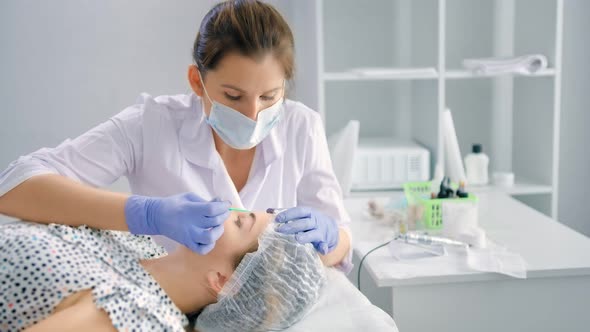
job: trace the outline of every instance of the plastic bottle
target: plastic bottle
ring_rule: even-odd
[[[489,158],[486,154],[482,152],[482,144],[473,144],[472,149],[472,153],[468,154],[465,158],[465,162],[467,182],[470,185],[484,185],[488,184],[489,180],[488,174]]]

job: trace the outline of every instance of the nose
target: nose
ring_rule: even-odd
[[[260,110],[262,106],[258,100],[252,100],[246,104],[244,109],[242,110],[242,114],[255,121],[257,120],[257,115]]]

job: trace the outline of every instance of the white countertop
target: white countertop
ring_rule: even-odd
[[[590,238],[583,235],[529,207],[506,194],[505,193],[478,193],[479,200],[479,224],[486,232],[488,238],[511,251],[520,254],[527,263],[527,278],[590,275]],[[365,260],[362,267],[367,269],[379,287],[492,280],[499,280],[511,278],[500,274],[474,271],[450,274],[446,273],[403,279],[393,277],[391,271],[400,268],[399,263],[392,258],[387,247],[383,247],[370,254]],[[356,253],[361,257],[371,249],[391,239],[393,230],[383,223],[363,215],[368,199],[364,197],[346,198],[345,203],[353,221],[351,226],[353,237],[353,246]],[[374,197],[378,200],[385,201],[390,197],[402,197],[401,193],[394,193],[388,197]]]

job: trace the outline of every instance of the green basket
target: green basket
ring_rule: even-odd
[[[442,214],[443,203],[447,204],[451,204],[455,202],[470,202],[477,203],[478,201],[477,197],[469,193],[467,198],[438,199],[431,199],[431,181],[426,181],[424,182],[409,182],[404,184],[404,192],[408,205],[419,205],[425,207],[420,220],[426,229],[441,229],[443,225],[443,212]],[[455,191],[458,186],[455,184],[450,185]]]

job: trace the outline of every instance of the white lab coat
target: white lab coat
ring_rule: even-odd
[[[220,157],[215,148],[211,128],[207,125],[200,98],[194,94],[155,97],[142,93],[137,103],[73,140],[68,139],[55,148],[43,148],[11,163],[5,171],[0,174],[0,196],[34,175],[48,173],[60,174],[96,187],[103,187],[112,183],[122,176],[127,176],[131,190],[134,194],[150,196],[166,196],[191,191],[206,199],[217,197],[231,201],[233,205],[251,210],[264,210],[269,207],[310,206],[332,217],[350,233],[348,226],[350,219],[343,205],[341,190],[333,171],[321,118],[318,114],[300,103],[289,100],[285,102],[284,116],[267,137],[257,146],[253,163],[246,185],[238,193]],[[340,267],[347,272],[351,267],[351,252]],[[159,242],[171,250],[172,242],[159,238]]]

